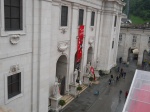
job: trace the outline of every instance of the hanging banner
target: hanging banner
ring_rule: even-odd
[[[78,38],[77,49],[77,55],[76,60],[77,58],[76,62],[80,62],[82,57],[82,48],[84,35],[84,26],[82,24],[79,28],[78,34]]]
[[[90,68],[90,72],[91,72],[93,76],[94,74],[94,80],[96,80],[95,74],[94,71],[94,67],[91,66]]]

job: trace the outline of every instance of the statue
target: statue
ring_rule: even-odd
[[[76,85],[76,80],[78,76],[78,70],[76,68],[73,74],[73,84]]]
[[[90,73],[91,63],[89,62],[86,67],[86,74],[87,72],[89,76]]]
[[[61,96],[60,94],[59,85],[61,83],[55,82],[53,89],[53,95],[56,99],[57,98]]]

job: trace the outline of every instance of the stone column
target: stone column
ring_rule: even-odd
[[[97,58],[98,51],[97,53],[98,47],[98,45],[99,41],[98,43],[100,36],[99,38],[100,28],[100,23],[101,17],[100,19],[101,11],[102,10],[98,10],[97,14],[97,18],[95,18],[96,20],[95,24],[96,26],[96,33],[94,45],[94,68],[97,68],[98,59]]]
[[[131,46],[132,41],[131,38],[130,34],[126,33],[125,37],[126,35],[125,40],[124,47],[123,58],[123,62],[125,62],[126,64],[128,56],[128,51]]]
[[[101,43],[98,44],[100,44],[99,49],[100,50],[99,57],[99,61],[100,63],[98,68],[102,70],[107,70],[109,73],[110,68],[109,67],[110,62],[110,58],[112,58],[111,52],[112,48],[113,30],[114,32],[114,19],[111,19],[115,17],[114,16],[111,12],[105,12],[105,11],[101,14],[103,15],[102,24],[102,25],[100,29],[102,29],[100,36],[101,36]]]
[[[39,12],[40,22],[39,20],[40,25],[39,28],[40,28],[38,36],[40,37],[38,38],[36,37],[38,41],[38,45],[37,52],[34,52],[36,56],[37,53],[37,58],[38,64],[34,66],[37,66],[37,92],[37,98],[38,98],[36,102],[37,102],[37,111],[35,112],[48,112],[49,89],[50,73],[50,54],[51,36],[51,9],[52,5],[51,0],[41,0],[39,4],[40,8]],[[34,98],[34,93],[33,96]]]
[[[78,10],[78,4],[72,3],[72,13],[71,14],[72,18],[72,22],[71,26],[72,24],[71,28],[70,39],[70,49],[69,56],[70,54],[69,61],[69,69],[68,67],[69,71],[69,78],[68,82],[69,84],[73,82],[73,78],[74,66],[75,55],[77,50],[77,40],[78,36],[77,38],[78,34],[78,23],[77,18],[78,20],[78,15],[79,11]]]
[[[119,37],[120,31],[121,17],[121,15],[118,15],[117,19],[118,17],[117,21],[117,25],[116,34],[115,41],[115,45],[114,58],[113,56],[114,60],[114,65],[116,65],[117,60],[118,46]]]
[[[90,7],[87,7],[86,13],[86,17],[85,21],[86,19],[85,24],[85,28],[84,33],[85,31],[85,36],[83,44],[83,48],[82,61],[81,69],[82,73],[80,77],[81,80],[83,80],[83,76],[85,72],[85,68],[87,63],[87,54],[89,46],[88,42],[89,38],[90,23],[91,17],[91,11]]]

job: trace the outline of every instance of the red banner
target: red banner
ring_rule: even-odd
[[[94,80],[96,80],[95,74],[94,71],[94,67],[91,66],[90,70],[92,74],[93,76],[94,74]]]
[[[76,59],[78,59],[75,61],[80,62],[81,61],[82,55],[82,47],[84,35],[84,26],[82,24],[79,28],[78,34],[78,38],[77,49],[77,55]]]

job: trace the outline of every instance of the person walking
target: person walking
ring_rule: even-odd
[[[119,99],[121,99],[122,91],[121,89],[119,92]]]
[[[126,100],[128,95],[128,91],[126,91],[125,96],[125,100]]]
[[[111,85],[111,79],[108,80],[109,85]]]
[[[126,76],[126,72],[124,72],[124,80]]]

